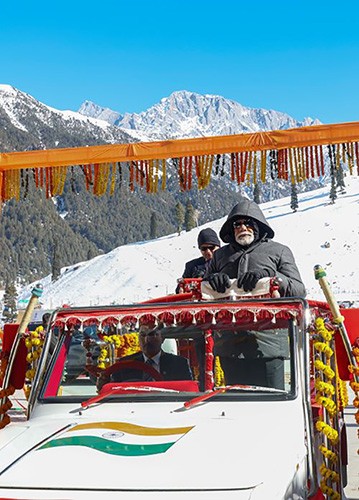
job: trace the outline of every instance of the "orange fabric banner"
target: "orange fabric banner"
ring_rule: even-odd
[[[189,139],[170,140],[157,142],[144,142],[129,144],[120,144],[70,148],[8,153],[0,153],[0,171],[60,166],[83,165],[174,158],[221,154],[225,153],[276,150],[309,146],[355,142],[359,141],[359,122],[305,127],[293,129],[224,136],[219,136]]]

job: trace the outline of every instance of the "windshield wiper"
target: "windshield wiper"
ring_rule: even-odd
[[[284,390],[274,388],[258,386],[250,385],[237,384],[235,385],[230,385],[216,389],[210,392],[194,398],[190,400],[185,402],[182,409],[189,409],[194,407],[218,395],[232,390],[253,392],[279,393],[282,394],[287,392]]]
[[[100,402],[112,395],[115,394],[128,391],[141,392],[149,392],[172,393],[179,393],[180,391],[172,389],[168,389],[159,387],[153,387],[145,385],[141,386],[125,386],[127,387],[119,386],[115,386],[102,393],[88,399],[88,400],[81,402],[81,408],[77,410],[73,410],[70,412],[76,412],[82,409],[86,409],[92,405]]]

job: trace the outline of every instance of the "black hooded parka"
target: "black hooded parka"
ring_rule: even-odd
[[[220,231],[220,236],[223,241],[228,244],[218,249],[214,254],[207,271],[205,279],[212,273],[222,272],[227,274],[231,279],[241,277],[245,272],[254,271],[265,271],[268,276],[280,278],[280,284],[279,291],[281,296],[292,297],[305,297],[306,291],[292,253],[288,247],[272,240],[274,233],[258,205],[251,200],[241,197],[240,202],[233,207]],[[255,223],[255,240],[248,246],[242,246],[237,243],[234,236],[233,222],[239,218],[248,218],[252,218]]]

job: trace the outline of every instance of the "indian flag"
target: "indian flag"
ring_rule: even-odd
[[[84,446],[108,454],[124,456],[140,456],[164,453],[183,436],[194,427],[162,428],[147,427],[121,422],[95,422],[97,423],[80,424],[73,427],[59,437],[49,441],[38,449],[42,450],[55,447],[64,446]]]

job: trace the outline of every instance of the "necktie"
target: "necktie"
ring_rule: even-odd
[[[154,379],[149,373],[145,372],[144,372],[143,376],[144,374],[143,380],[148,381],[153,381]],[[154,369],[154,364],[155,364],[154,360],[150,358],[148,358],[145,363],[146,364],[153,367]]]

